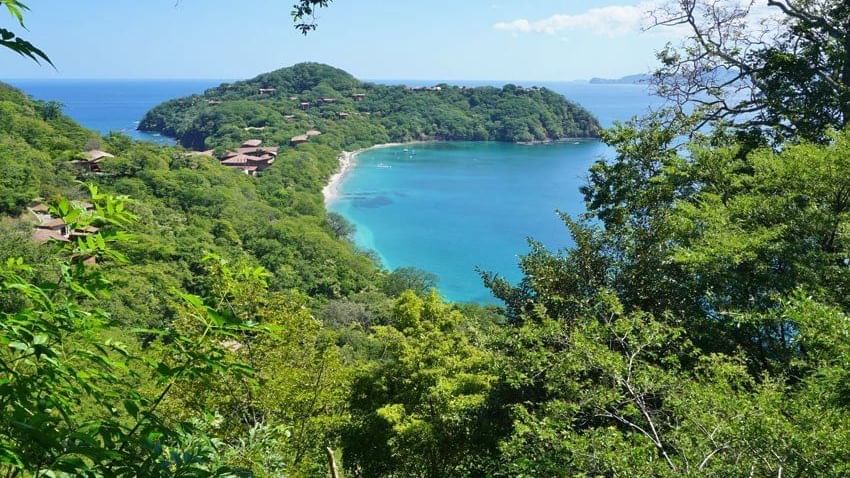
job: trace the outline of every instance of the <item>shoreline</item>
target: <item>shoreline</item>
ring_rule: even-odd
[[[409,145],[430,143],[435,141],[412,141],[410,142],[400,142],[379,144],[366,148],[359,149],[352,152],[346,151],[341,152],[338,159],[340,165],[338,171],[331,175],[328,182],[322,190],[325,206],[327,207],[340,198],[341,187],[347,175],[353,170],[357,163],[357,156],[364,152],[372,150]]]
[[[377,149],[430,143],[445,142],[444,140],[417,140],[419,141],[397,142],[385,143],[359,149],[351,152],[347,151],[342,151],[339,156],[338,159],[340,165],[338,170],[329,179],[322,191],[326,208],[339,199],[341,187],[347,175],[353,170],[357,163],[357,156],[364,152]],[[575,138],[565,138],[567,137],[554,140],[548,140],[512,143],[514,144],[530,146],[554,144],[572,142],[599,141],[600,138],[579,137]]]

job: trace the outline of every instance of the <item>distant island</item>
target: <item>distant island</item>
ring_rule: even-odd
[[[424,87],[391,86],[362,82],[343,70],[316,63],[304,63],[257,76],[250,80],[223,84],[202,94],[168,101],[150,110],[140,123],[139,130],[175,137],[185,147],[200,150],[235,148],[249,139],[258,139],[267,144],[296,146],[313,138],[305,136],[308,131],[323,132],[322,141],[350,148],[352,144],[364,147],[382,143],[430,140],[465,140],[519,142],[545,142],[568,138],[597,138],[601,130],[599,121],[585,109],[547,88],[515,86],[470,88],[440,84]]]
[[[652,80],[652,76],[648,74],[634,74],[632,75],[628,75],[617,79],[597,78],[592,78],[588,83],[595,84],[647,84]]]

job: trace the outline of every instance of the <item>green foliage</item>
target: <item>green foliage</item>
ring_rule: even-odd
[[[435,274],[412,267],[403,267],[395,270],[388,274],[384,279],[382,289],[388,296],[399,296],[404,292],[409,290],[421,296],[425,296],[437,288],[438,278]]]
[[[41,284],[38,270],[18,259],[9,258],[0,271],[3,292],[15,291],[21,300],[4,310],[0,328],[0,366],[4,371],[0,392],[2,411],[0,422],[0,465],[5,473],[45,476],[63,473],[76,476],[218,476],[226,470],[208,468],[212,447],[200,447],[189,425],[170,421],[157,410],[176,382],[205,378],[217,373],[244,373],[246,366],[224,360],[216,340],[247,328],[206,307],[197,297],[186,295],[186,321],[195,332],[171,330],[160,361],[152,360],[110,336],[113,324],[107,312],[89,304],[108,291],[109,283],[98,267],[90,264],[92,258],[104,263],[123,259],[113,245],[129,239],[125,229],[134,218],[125,209],[126,199],[102,194],[92,185],[89,190],[94,208],[91,212],[63,200],[53,210],[72,227],[98,226],[102,232],[76,239],[61,248],[52,262],[41,265],[51,279]],[[160,387],[152,396],[138,391],[136,385],[148,377]]]
[[[405,292],[396,302],[389,326],[376,327],[374,338],[378,356],[356,376],[351,397],[352,420],[344,435],[344,454],[351,469],[359,468],[366,476],[413,476],[436,477],[463,476],[488,468],[493,436],[488,436],[488,425],[480,421],[479,414],[486,409],[489,392],[495,378],[491,372],[492,355],[477,346],[474,336],[463,329],[464,316],[441,301],[435,292],[423,299],[411,292]]]
[[[673,147],[695,125],[689,117],[670,126],[662,115],[616,126],[604,134],[617,156],[592,166],[584,191],[588,214],[578,219],[562,216],[575,246],[554,253],[535,241],[520,262],[523,278],[517,285],[487,273],[484,278],[505,308],[445,304],[435,293],[435,276],[409,267],[386,273],[348,241],[353,229],[342,217],[326,214],[320,190],[337,166],[339,151],[416,138],[529,140],[595,132],[595,123],[551,91],[515,88],[413,90],[360,83],[348,74],[321,65],[303,64],[162,105],[147,115],[148,126],[178,135],[186,145],[222,150],[255,135],[274,145],[315,126],[324,134],[297,148],[283,148],[274,166],[256,179],[222,167],[212,158],[132,141],[118,134],[97,139],[68,120],[52,105],[32,101],[13,89],[0,87],[0,197],[0,250],[0,472],[12,476],[319,476],[326,474],[326,447],[335,449],[351,476],[397,477],[678,476],[847,476],[850,445],[848,298],[850,263],[850,131],[823,131],[824,145],[795,140],[773,150],[720,129]],[[74,230],[97,226],[98,233],[40,245],[28,240],[33,225],[22,209],[38,195]],[[68,167],[80,151],[93,145],[114,154],[95,175]],[[320,96],[338,98],[302,114],[290,95],[315,102]]]
[[[38,63],[42,60],[53,66],[53,64],[49,57],[41,50],[29,42],[17,36],[11,31],[4,28],[0,28],[0,46]],[[26,29],[24,25],[24,13],[30,9],[19,0],[0,0],[0,8],[4,7],[20,27]]]
[[[484,140],[518,142],[554,140],[566,137],[597,137],[601,129],[597,121],[587,111],[546,88],[523,88],[511,84],[501,88],[464,88],[442,85],[432,90],[410,90],[402,86],[390,86],[362,83],[344,71],[320,64],[304,63],[258,76],[250,80],[218,86],[200,95],[169,101],[151,110],[139,125],[142,130],[159,132],[178,138],[184,146],[202,149],[237,145],[252,135],[258,136],[270,143],[286,145],[291,137],[302,134],[315,125],[325,134],[316,141],[342,149],[352,149],[386,142],[435,139],[450,140]],[[339,111],[351,114],[345,121],[335,119]],[[308,111],[300,111],[300,102],[310,102],[312,106]],[[366,94],[362,101],[355,101],[353,94]],[[333,103],[321,103],[322,98],[333,98]],[[274,93],[260,93],[261,89],[274,89]],[[263,128],[258,131],[245,128]]]

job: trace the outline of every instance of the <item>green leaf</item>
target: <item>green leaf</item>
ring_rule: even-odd
[[[123,403],[125,409],[129,414],[135,418],[139,417],[139,408],[136,402],[129,400],[124,400]]]

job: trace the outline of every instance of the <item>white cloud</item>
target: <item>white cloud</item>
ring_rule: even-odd
[[[612,37],[621,36],[640,31],[644,25],[648,11],[652,9],[652,5],[646,1],[635,5],[615,5],[593,8],[579,14],[557,14],[544,19],[533,21],[522,19],[496,23],[493,27],[498,30],[522,33],[539,33],[554,34],[561,31],[578,30],[585,30],[597,34]]]
[[[614,5],[592,8],[578,14],[558,14],[539,20],[518,19],[494,24],[493,28],[514,33],[541,33],[553,35],[565,31],[585,31],[609,37],[618,37],[640,32],[651,25],[649,13],[661,5],[664,0],[644,0],[634,5]],[[748,23],[754,25],[766,19],[777,17],[777,9],[769,7],[766,0],[728,0],[727,4],[751,5]],[[690,30],[684,26],[677,26],[650,30],[655,34],[678,37],[688,34]]]

